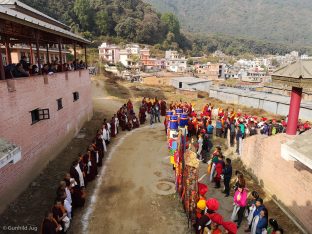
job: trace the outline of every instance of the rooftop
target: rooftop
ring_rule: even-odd
[[[281,95],[277,94],[273,94],[262,92],[254,91],[250,91],[247,89],[242,89],[227,87],[217,87],[215,86],[210,88],[212,90],[223,91],[221,92],[236,94],[242,96],[254,98],[257,98],[265,100],[270,100],[285,104],[289,104],[290,102],[290,97],[288,96]],[[303,100],[301,103],[301,107],[306,107],[304,108],[312,109],[312,102],[310,102]]]
[[[51,23],[64,28],[65,29],[69,30],[71,28],[61,22],[56,20],[49,16],[27,5],[19,1],[15,0],[0,0],[0,5],[2,5],[4,7],[10,8],[10,9],[18,11],[18,12],[32,14],[38,16],[35,18],[42,18],[43,21],[50,21]]]
[[[308,59],[304,60],[298,60],[292,63],[282,67],[276,70],[272,75],[272,81],[275,83],[282,83],[286,85],[291,86],[302,88],[307,87],[312,87],[312,61],[311,59]]]
[[[212,82],[211,80],[204,79],[193,77],[175,77],[170,80],[172,80],[179,81],[177,82],[182,82],[188,84],[195,84],[199,83]]]
[[[312,139],[312,130],[310,130],[298,136],[297,136],[292,140],[286,143],[282,146],[282,156],[286,159],[291,160],[295,160],[299,161],[311,169],[312,169],[312,153],[311,155],[312,147],[311,143]]]
[[[32,32],[28,32],[28,35],[24,35],[17,30],[13,30],[7,29],[7,27],[16,28],[21,25],[25,28],[19,29],[20,31],[27,30],[27,27],[34,29],[38,29],[45,32],[60,36],[67,39],[75,41],[79,43],[85,44],[89,44],[90,42],[82,37],[73,33],[69,31],[69,27],[58,21],[18,1],[8,0],[0,0],[0,21],[3,26],[2,30],[0,27],[0,34],[5,35],[12,38],[18,38],[24,37],[29,39],[27,40],[35,40],[32,36]],[[50,37],[46,38],[51,40]],[[13,26],[15,22],[16,26]],[[19,9],[16,7],[20,7]],[[63,43],[65,44],[65,40]],[[7,30],[3,29],[6,28]]]

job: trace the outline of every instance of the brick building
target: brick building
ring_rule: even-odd
[[[41,70],[39,65],[39,75],[31,77],[15,78],[6,79],[3,60],[4,56],[0,56],[0,149],[0,196],[1,200],[0,207],[0,212],[23,191],[45,166],[51,160],[61,151],[78,132],[84,123],[91,118],[93,113],[90,80],[88,70],[84,69],[71,71],[59,72],[48,75],[40,75]],[[76,44],[86,50],[86,45],[90,42],[70,32],[68,27],[17,1],[0,1],[0,42],[5,49],[1,51],[5,56],[6,62],[13,63],[11,49],[13,44],[22,44],[29,43],[35,46],[36,50],[32,52],[40,56],[40,45],[48,49],[49,44],[58,44],[58,54],[62,63],[62,51],[63,45],[74,45],[74,59],[76,55]]]

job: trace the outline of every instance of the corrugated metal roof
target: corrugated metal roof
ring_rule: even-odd
[[[0,5],[16,5],[21,7],[27,10],[39,15],[48,19],[62,25],[67,28],[69,28],[68,26],[61,22],[41,12],[21,2],[16,0],[0,0]]]
[[[209,82],[213,82],[210,80],[197,78],[195,77],[176,77],[171,79],[177,81],[182,82],[187,84],[191,84],[194,83],[192,84],[198,83]]]
[[[38,27],[38,26],[43,29],[42,30],[50,32],[55,34],[55,32],[56,32],[67,38],[69,38],[85,43],[89,44],[90,42],[82,37],[62,28],[59,27],[48,23],[30,16],[16,11],[12,9],[7,8],[0,5],[0,17],[1,19],[1,14],[12,17],[21,21],[19,23],[23,24],[23,22],[27,22],[34,26],[34,27]],[[4,1],[10,1],[8,0],[1,0]]]
[[[299,78],[306,79],[312,79],[312,60],[299,60],[297,61],[292,63],[288,65],[282,67],[276,70],[272,75],[272,76],[287,77],[299,79]]]
[[[218,87],[214,86],[209,89],[213,90],[227,93],[239,95],[241,96],[253,98],[257,98],[265,100],[273,101],[281,103],[288,104],[290,103],[290,98],[291,97],[277,94],[272,94],[263,92],[255,91],[251,91],[242,89],[227,87]],[[312,109],[312,102],[310,101],[302,100],[301,105],[301,107],[305,107],[311,109]]]

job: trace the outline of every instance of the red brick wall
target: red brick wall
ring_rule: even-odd
[[[79,130],[82,126],[84,122],[92,117],[93,112],[91,92],[91,81],[87,70],[80,70],[82,71],[68,72],[68,80],[65,73],[59,73],[47,76],[49,84],[45,84],[43,76],[17,79],[12,82],[14,82],[16,91],[12,92],[8,92],[7,81],[0,81],[0,138],[3,138],[21,147],[22,155],[22,159],[15,164],[9,164],[0,169],[0,194],[1,200],[0,211],[22,191],[49,161],[55,157],[66,145]],[[50,112],[50,119],[40,121],[32,125],[32,121],[30,111],[37,108],[49,108]],[[63,103],[63,109],[57,111],[57,99],[62,97]],[[79,92],[79,100],[73,102],[73,96],[72,92]]]
[[[306,229],[312,231],[312,170],[306,167],[302,164],[298,162],[284,160],[281,156],[281,144],[285,143],[289,137],[284,134],[279,134],[274,136],[268,137],[258,135],[245,139],[243,145],[243,153],[241,159],[245,165],[254,175],[268,192],[293,214],[291,215],[296,218]]]

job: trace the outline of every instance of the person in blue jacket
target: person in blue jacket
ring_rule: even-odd
[[[256,216],[258,216],[263,209],[265,209],[265,206],[263,204],[263,199],[259,197],[256,200],[255,206],[256,204],[256,209],[253,214],[253,219],[251,220],[254,220]],[[248,229],[245,230],[245,232],[250,232],[251,230],[251,225],[253,224],[250,224]],[[253,222],[254,221],[250,222],[253,223]]]
[[[260,211],[259,215],[256,216],[253,221],[251,230],[251,234],[262,234],[262,231],[267,229],[268,224],[268,210],[265,208],[264,208]]]

